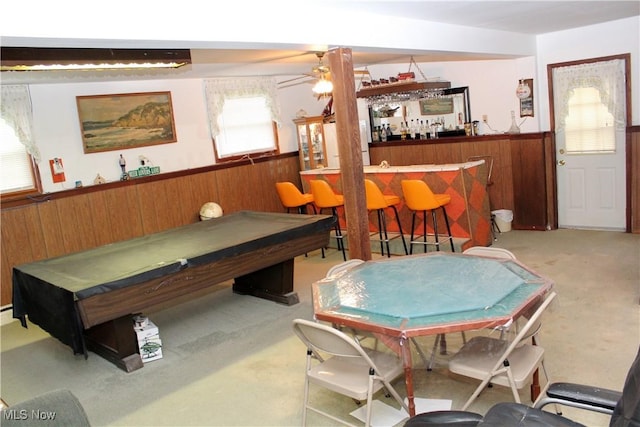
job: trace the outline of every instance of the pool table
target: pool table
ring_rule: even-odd
[[[166,305],[178,300],[184,302],[185,296],[232,279],[234,293],[255,295],[288,305],[296,304],[299,300],[293,289],[293,258],[328,245],[330,231],[335,221],[332,216],[287,214],[247,211],[241,211],[220,217],[59,257],[17,266],[13,268],[13,317],[21,320],[23,326],[27,326],[26,318],[72,348],[75,354],[83,354],[87,357],[90,350],[106,358],[128,372],[142,367],[131,315],[161,304]]]

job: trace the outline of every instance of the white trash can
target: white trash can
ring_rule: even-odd
[[[502,232],[506,232],[511,231],[511,225],[513,218],[513,212],[510,210],[503,209],[495,210],[490,212],[495,216],[495,222],[501,233]]]

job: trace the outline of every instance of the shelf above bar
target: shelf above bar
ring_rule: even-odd
[[[430,90],[447,89],[451,87],[451,82],[419,82],[411,81],[413,82],[401,83],[394,83],[370,86],[370,87],[363,88],[356,93],[356,98],[364,98],[394,93],[404,93],[409,92]]]

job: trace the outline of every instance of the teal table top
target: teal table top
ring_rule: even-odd
[[[444,328],[448,331],[469,329],[475,326],[484,327],[489,323],[501,324],[517,316],[529,303],[545,294],[552,286],[552,282],[532,271],[517,261],[485,258],[460,254],[430,253],[430,254],[407,256],[364,263],[333,277],[323,279],[313,284],[314,309],[317,318],[373,331],[380,330],[392,335],[418,335],[443,332],[436,328]]]

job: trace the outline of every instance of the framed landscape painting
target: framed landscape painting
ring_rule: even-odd
[[[118,94],[87,96],[76,96],[84,153],[92,153],[125,149],[177,142],[170,92],[151,92],[147,93]]]
[[[421,115],[437,115],[452,114],[454,109],[453,104],[453,98],[448,97],[446,98],[436,98],[420,100],[419,102]]]

